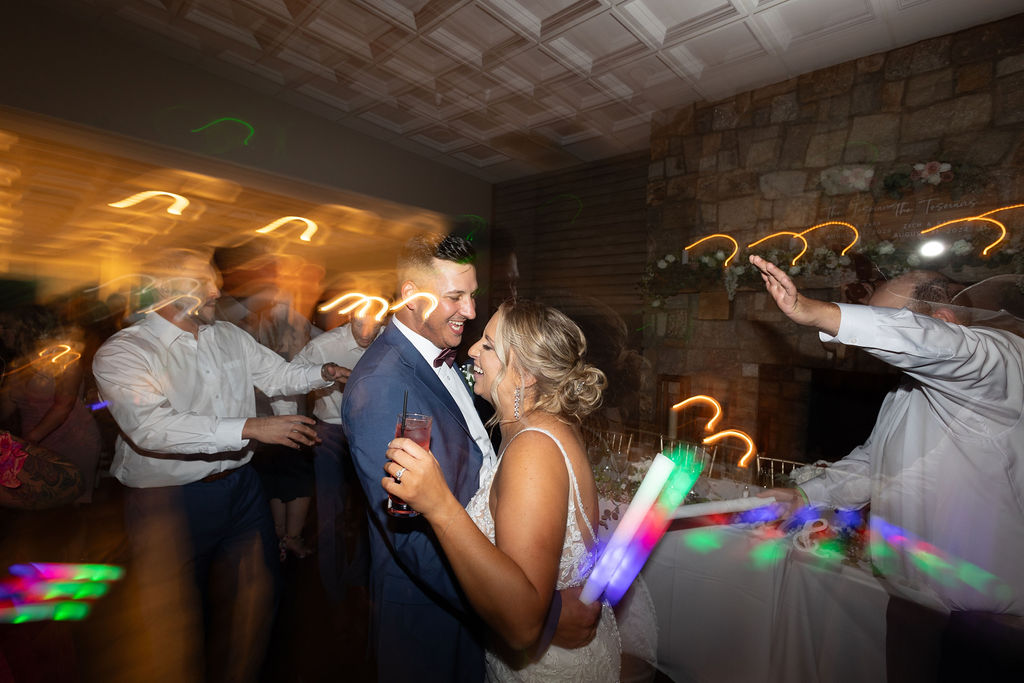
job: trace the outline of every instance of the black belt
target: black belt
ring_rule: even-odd
[[[205,483],[209,483],[223,479],[233,474],[243,467],[238,467],[208,475],[200,480],[198,481]]]

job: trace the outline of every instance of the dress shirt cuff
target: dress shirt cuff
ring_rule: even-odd
[[[325,363],[318,364],[309,366],[308,371],[308,379],[310,383],[310,390],[322,389],[330,387],[334,385],[335,381],[325,381],[323,378],[322,368]]]
[[[215,433],[215,439],[218,452],[223,451],[236,451],[245,447],[248,442],[242,438],[242,431],[248,418],[220,418]]]
[[[807,500],[808,504],[814,507],[825,505],[827,501],[827,497],[826,493],[827,489],[823,476],[818,477],[804,482],[797,487]]]
[[[874,347],[876,326],[873,308],[869,306],[854,304],[837,304],[841,314],[840,326],[837,335],[833,336],[823,332],[819,332],[819,339],[823,342],[837,342],[853,346],[866,347]]]

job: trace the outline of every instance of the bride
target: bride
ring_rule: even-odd
[[[523,300],[503,303],[469,353],[474,362],[475,392],[493,405],[503,444],[495,467],[481,474],[481,487],[464,510],[449,490],[433,455],[407,439],[397,438],[390,443],[383,487],[426,516],[467,596],[497,637],[489,646],[486,659],[488,681],[616,681],[620,671],[620,642],[613,613],[604,605],[595,638],[586,646],[572,650],[551,646],[537,659],[530,656],[540,636],[553,591],[581,585],[592,567],[598,494],[579,430],[579,421],[599,405],[606,381],[603,373],[583,360],[587,342],[577,325],[558,310]]]

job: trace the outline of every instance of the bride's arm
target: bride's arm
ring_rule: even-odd
[[[520,435],[506,451],[492,487],[493,514],[495,521],[497,545],[491,544],[447,488],[433,457],[407,440],[396,439],[392,444],[402,447],[389,449],[387,471],[392,475],[402,466],[407,467],[398,485],[390,476],[382,480],[385,489],[407,501],[425,516],[437,536],[462,588],[479,615],[514,649],[525,649],[534,644],[540,635],[556,583],[566,528],[569,479],[561,454],[549,438],[532,432]]]

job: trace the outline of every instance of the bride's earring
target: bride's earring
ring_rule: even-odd
[[[514,393],[514,419],[518,421],[520,418],[521,394],[522,394],[521,387],[517,386]]]

